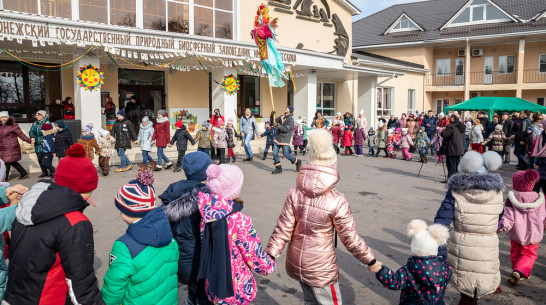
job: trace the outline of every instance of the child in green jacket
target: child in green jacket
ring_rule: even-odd
[[[212,138],[212,134],[210,130],[208,129],[210,124],[206,121],[202,123],[202,128],[198,131],[196,135],[195,140],[198,144],[198,150],[210,155],[210,148],[215,146],[214,145]]]
[[[169,222],[162,207],[157,207],[155,200],[155,191],[153,187],[154,176],[150,170],[144,170],[139,172],[136,179],[123,186],[118,192],[115,198],[115,205],[121,212],[121,217],[129,226],[125,234],[115,242],[109,256],[109,267],[104,278],[104,284],[102,288],[102,298],[107,305],[131,304],[137,305],[144,304],[153,304],[176,305],[178,301],[178,258],[179,254],[177,242],[173,238]]]

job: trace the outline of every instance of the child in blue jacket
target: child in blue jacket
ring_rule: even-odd
[[[266,131],[258,137],[268,136],[267,137],[265,150],[264,148],[264,154],[262,158],[264,160],[266,160],[268,152],[271,146],[272,149],[274,145],[274,139],[276,135],[277,130],[274,126],[270,126],[270,122],[266,122]]]
[[[46,167],[50,172],[50,177],[53,178],[55,173],[55,169],[52,163],[55,156],[55,143],[54,138],[57,130],[53,128],[51,124],[47,123],[42,125],[41,129],[44,136],[42,143],[42,150],[41,152],[44,156],[42,160],[42,165]]]
[[[402,290],[400,297],[400,304],[441,305],[445,304],[443,298],[452,274],[451,268],[447,262],[445,257],[438,256],[438,246],[446,244],[449,234],[449,228],[440,224],[434,224],[428,227],[424,221],[419,219],[414,219],[408,225],[408,236],[412,238],[411,245],[411,255],[408,260],[407,264],[395,272],[384,266],[376,274],[377,280],[387,288],[391,290]]]

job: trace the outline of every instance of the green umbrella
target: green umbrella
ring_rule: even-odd
[[[546,113],[546,107],[537,104],[517,97],[477,97],[456,105],[444,108],[447,111],[479,111],[483,110],[489,112],[489,118],[491,118],[495,112],[500,112],[504,111],[513,112],[518,112],[528,110],[532,112],[541,111],[542,113]]]

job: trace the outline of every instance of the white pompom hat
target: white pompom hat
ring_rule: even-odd
[[[428,227],[424,220],[414,219],[408,224],[407,231],[407,235],[412,238],[411,245],[411,254],[415,256],[434,256],[438,255],[438,247],[446,244],[449,236],[449,230],[446,226],[439,224],[434,224]]]
[[[308,163],[310,164],[322,166],[331,166],[337,163],[337,156],[332,144],[333,142],[332,134],[324,129],[315,129],[308,133],[307,137],[309,146],[309,159]]]

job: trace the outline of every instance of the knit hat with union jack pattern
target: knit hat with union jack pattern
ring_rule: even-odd
[[[115,198],[115,205],[122,213],[130,217],[142,218],[149,212],[157,207],[155,201],[156,198],[154,189],[152,185],[154,181],[153,173],[149,170],[145,170],[138,173],[137,179],[131,181],[119,190]]]

